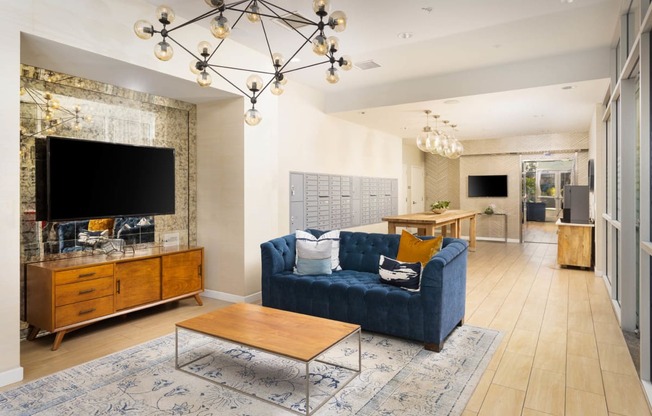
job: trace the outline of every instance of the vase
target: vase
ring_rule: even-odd
[[[436,209],[432,209],[432,212],[436,214],[440,214],[444,213],[447,209],[445,208],[434,208]]]
[[[489,215],[495,214],[494,213],[493,209],[489,208],[487,208],[486,210],[485,208],[484,214]]]

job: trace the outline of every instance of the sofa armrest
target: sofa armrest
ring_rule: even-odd
[[[268,306],[269,299],[270,282],[271,276],[284,271],[290,271],[294,268],[296,244],[294,235],[288,235],[283,237],[277,238],[261,244],[261,285],[263,305]]]
[[[426,265],[422,275],[421,284],[421,294],[423,299],[425,315],[438,322],[438,325],[427,325],[425,329],[425,338],[426,343],[440,344],[448,333],[464,318],[465,308],[467,262],[468,250],[468,244],[465,240],[457,239],[449,239],[446,244]]]

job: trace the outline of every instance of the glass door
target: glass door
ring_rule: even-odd
[[[546,209],[546,221],[554,221],[561,216],[562,205],[563,201],[563,192],[564,186],[572,184],[572,174],[571,170],[539,170],[537,173],[538,184],[537,189],[537,199],[541,202],[545,203]]]

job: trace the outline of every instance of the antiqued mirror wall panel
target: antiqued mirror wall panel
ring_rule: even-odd
[[[84,246],[83,233],[92,228],[104,228],[111,237],[120,238],[136,247],[161,244],[163,235],[178,232],[180,244],[196,244],[196,108],[194,104],[152,95],[22,64],[20,97],[21,119],[20,167],[21,171],[21,264],[80,255],[92,255],[93,251]],[[36,221],[37,158],[44,158],[43,144],[46,136],[53,136],[131,145],[174,148],[175,177],[175,213],[171,215],[117,218],[91,222],[87,220],[54,222]],[[78,161],[69,185],[74,188],[82,175],[92,175],[99,170],[121,170],[121,160],[98,164],[91,155]],[[129,198],[133,188],[128,181],[120,184],[122,197]]]

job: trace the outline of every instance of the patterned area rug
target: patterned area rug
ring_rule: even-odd
[[[34,381],[0,394],[0,415],[224,415],[231,416],[287,415],[296,414],[288,409],[304,412],[306,387],[305,366],[271,355],[180,330],[179,337],[180,362],[185,363],[206,355],[185,368],[205,378],[175,370],[175,340],[174,333],[146,343]],[[384,416],[427,415],[460,415],[500,341],[501,335],[498,331],[466,326],[456,328],[448,339],[442,352],[436,353],[424,350],[421,344],[382,335],[362,332],[362,372],[332,398],[328,396],[352,375],[350,371],[328,364],[312,363],[309,376],[311,409],[326,401],[315,415],[380,415]],[[351,367],[358,366],[357,337],[352,337],[329,351],[322,359]],[[218,384],[226,384],[274,402],[288,410],[223,387]]]

